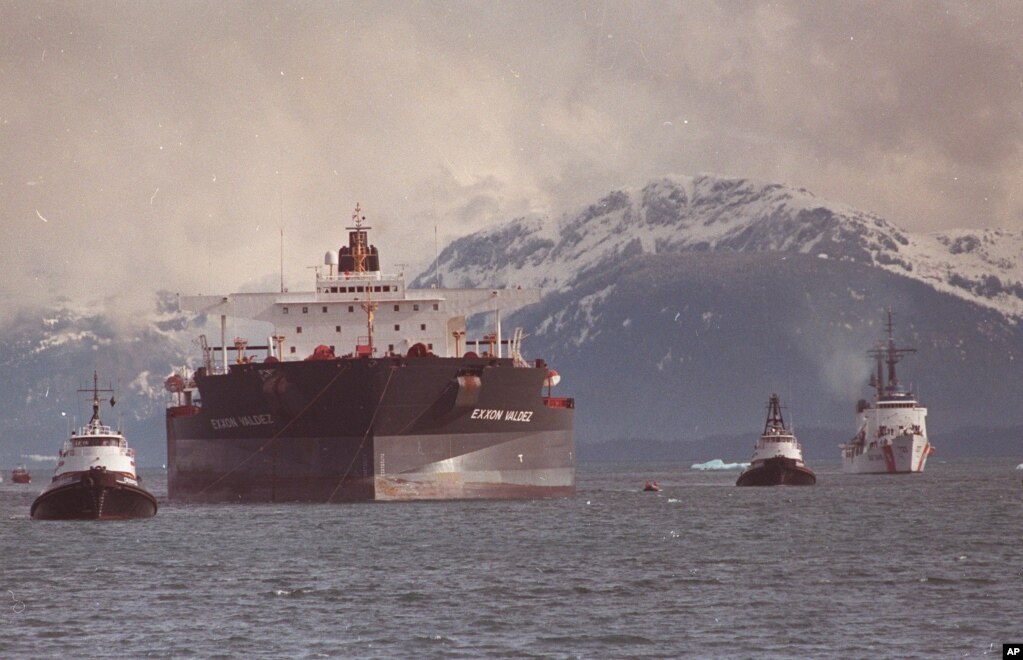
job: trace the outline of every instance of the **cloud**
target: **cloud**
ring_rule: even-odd
[[[1013,3],[590,3],[480,4],[328,3],[172,3],[117,6],[9,2],[0,6],[0,150],[0,222],[12,240],[0,241],[0,300],[14,307],[55,296],[147,299],[159,288],[192,292],[224,291],[277,273],[283,241],[287,285],[301,289],[325,250],[340,243],[354,202],[362,202],[386,264],[406,263],[415,272],[433,257],[430,235],[435,224],[442,242],[525,213],[558,214],[595,200],[614,187],[638,185],[669,172],[714,172],[790,183],[881,214],[911,230],[972,226],[1019,226],[1023,203],[1014,193],[1023,171],[1020,157],[1023,6]]]

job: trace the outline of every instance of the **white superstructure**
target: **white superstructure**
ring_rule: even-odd
[[[765,427],[755,446],[751,460],[750,469],[755,468],[772,458],[785,458],[793,460],[795,464],[800,466],[804,465],[801,446],[792,431],[786,428],[780,410],[779,398],[776,394],[772,394],[769,403],[769,412]]]
[[[137,480],[135,453],[134,449],[129,448],[126,440],[121,432],[103,424],[99,416],[100,399],[99,392],[108,390],[99,390],[96,384],[96,375],[94,375],[93,402],[93,414],[89,422],[72,434],[65,442],[59,453],[57,466],[53,478],[54,482],[77,480],[92,470],[104,469],[108,472],[118,473],[128,483],[135,484]]]
[[[422,349],[441,357],[458,357],[468,350],[502,357],[502,343],[500,316],[502,310],[511,310],[540,301],[539,289],[505,288],[479,289],[407,289],[404,273],[389,274],[380,271],[376,248],[367,243],[367,230],[358,205],[353,216],[354,226],[349,227],[349,245],[325,254],[323,270],[316,268],[314,290],[301,292],[236,293],[221,295],[179,296],[180,309],[221,317],[221,345],[207,350],[220,350],[222,365],[216,365],[226,371],[229,351],[238,350],[237,361],[246,347],[227,342],[226,317],[256,320],[270,323],[273,329],[266,345],[267,353],[280,360],[301,360],[311,356],[321,345],[337,356],[349,354],[370,356],[405,355],[415,344],[422,344]],[[481,313],[493,313],[494,330],[484,341],[468,342],[466,336],[466,317]]]
[[[876,371],[871,377],[871,385],[875,390],[873,403],[861,400],[857,407],[858,432],[850,442],[841,445],[843,471],[849,473],[916,473],[923,472],[928,456],[934,451],[927,438],[926,422],[927,408],[918,402],[911,391],[901,387],[896,374],[896,365],[902,355],[915,352],[915,349],[896,348],[893,336],[892,318],[889,310],[887,324],[888,338],[886,343],[881,343],[867,354],[876,359]]]

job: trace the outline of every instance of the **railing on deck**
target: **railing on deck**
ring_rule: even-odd
[[[403,278],[402,274],[385,273],[378,271],[369,271],[365,272],[343,272],[333,275],[318,275],[317,279],[322,282],[371,281],[398,280]]]

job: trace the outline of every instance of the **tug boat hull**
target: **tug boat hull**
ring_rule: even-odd
[[[137,480],[129,478],[122,474],[99,470],[91,470],[54,483],[35,500],[31,508],[31,517],[40,520],[117,520],[152,517],[156,514],[158,506],[155,497],[139,485]]]
[[[775,486],[782,485],[797,486],[816,485],[816,476],[810,469],[800,465],[793,459],[784,457],[777,457],[766,460],[762,463],[743,472],[739,477],[736,483],[737,486]]]

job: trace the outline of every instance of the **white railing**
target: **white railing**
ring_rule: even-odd
[[[324,282],[369,281],[380,281],[387,280],[394,281],[403,280],[403,274],[391,274],[378,271],[367,271],[365,272],[343,272],[333,275],[329,275],[317,274],[317,281]]]

